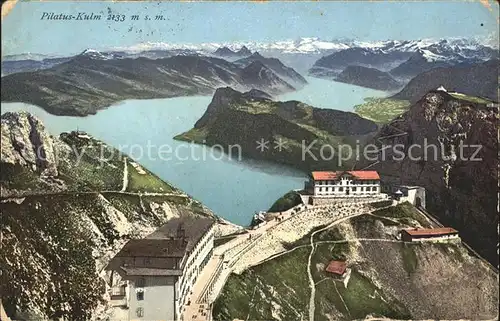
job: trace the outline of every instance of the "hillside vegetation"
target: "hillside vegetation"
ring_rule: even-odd
[[[358,105],[354,106],[354,111],[359,115],[364,118],[369,119],[380,125],[385,124],[396,118],[405,112],[409,109],[410,105],[409,101],[405,100],[392,99],[388,98],[366,98],[365,103]]]
[[[396,207],[378,210],[372,215],[362,215],[343,222],[314,236],[315,245],[311,259],[310,271],[315,284],[314,309],[310,307],[311,286],[308,276],[308,258],[311,253],[310,234],[294,244],[288,244],[289,252],[249,269],[239,275],[232,274],[214,306],[214,320],[308,320],[310,311],[314,311],[314,320],[345,320],[362,319],[368,316],[376,316],[397,319],[490,319],[496,316],[498,299],[497,274],[480,260],[473,256],[458,242],[440,243],[407,244],[396,239],[397,232],[403,227],[431,226],[430,222],[409,204],[403,204]],[[352,272],[347,287],[324,272],[326,266],[331,259],[346,260]]]
[[[354,146],[357,142],[366,140],[374,135],[377,129],[376,124],[353,113],[327,109],[316,108],[297,101],[274,101],[261,94],[257,95],[250,92],[243,93],[227,87],[217,89],[212,100],[203,116],[194,124],[194,128],[184,133],[177,135],[175,139],[204,144],[212,146],[221,145],[232,158],[240,156],[234,154],[240,147],[242,156],[251,158],[269,160],[297,167],[306,170],[313,168],[330,168],[334,167],[343,168],[348,167],[352,162],[347,148],[343,149],[338,147],[342,145]],[[258,142],[266,143],[260,149]]]

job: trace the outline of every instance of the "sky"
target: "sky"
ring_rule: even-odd
[[[17,3],[8,16],[2,20],[2,56],[14,54],[33,53],[56,55],[76,54],[87,48],[100,50],[121,47],[129,47],[143,42],[192,43],[250,41],[268,42],[306,37],[318,37],[324,40],[347,38],[363,41],[392,40],[413,40],[426,38],[473,37],[493,37],[498,40],[498,4],[491,2],[491,9],[476,1],[418,1],[406,2],[384,1],[356,2],[334,1],[292,2],[102,2],[67,2],[29,1]],[[44,12],[58,14],[76,14],[80,12],[99,14],[104,18],[99,21],[61,21],[41,19]],[[126,16],[125,21],[119,22],[106,20],[108,13]],[[164,21],[145,21],[146,16],[164,15]],[[130,15],[139,14],[140,20],[131,22]]]

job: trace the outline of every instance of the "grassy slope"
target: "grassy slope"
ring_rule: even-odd
[[[302,316],[304,320],[308,318],[308,298],[310,293],[306,271],[308,248],[303,248],[259,266],[253,268],[240,275],[232,275],[225,286],[224,291],[215,304],[214,311],[214,320],[231,320],[235,318],[246,320],[269,320],[274,319],[272,309],[279,309],[284,320],[300,320]]]
[[[363,318],[369,314],[401,319],[414,318],[418,319],[429,318],[454,319],[462,317],[476,319],[480,316],[492,316],[498,296],[495,274],[470,257],[465,249],[459,244],[406,244],[395,242],[351,242],[337,243],[317,243],[311,266],[316,288],[315,305],[315,320],[349,320]],[[300,320],[297,316],[302,313],[306,320],[310,293],[307,278],[307,259],[310,252],[309,235],[287,248],[297,247],[292,252],[247,270],[241,275],[231,275],[227,285],[216,302],[214,310],[214,320],[227,320],[233,318],[267,320],[273,319],[286,320]],[[317,234],[314,241],[319,242],[360,238],[391,238],[387,233],[394,233],[404,227],[430,224],[406,203],[395,208],[377,211],[376,216],[364,215]],[[344,259],[348,260],[352,273],[348,287],[326,275],[324,269],[330,259]],[[258,311],[254,305],[249,305],[255,292],[255,298],[266,302]],[[481,290],[472,283],[464,283],[465,279],[482,285]]]
[[[493,101],[479,97],[467,95],[466,94],[449,92],[450,95],[458,99],[465,100],[473,103],[486,104],[490,103]]]
[[[401,100],[386,98],[366,98],[365,103],[358,105],[354,107],[355,112],[362,117],[369,119],[379,124],[385,124],[402,114],[408,110],[410,106],[410,102],[405,100]]]
[[[128,168],[128,184],[127,191],[134,192],[143,192],[170,193],[178,191],[170,185],[160,179],[155,175],[148,170],[142,167],[138,171],[129,161]]]

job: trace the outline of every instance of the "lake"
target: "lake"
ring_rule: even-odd
[[[315,107],[341,110],[344,111],[353,111],[353,107],[364,102],[364,98],[369,97],[384,97],[388,95],[386,92],[376,90],[324,79],[311,77],[305,77],[309,84],[297,91],[284,94],[279,96],[279,100],[297,100]]]
[[[50,133],[56,135],[62,132],[79,129],[88,133],[127,154],[164,180],[181,189],[210,208],[217,214],[236,224],[248,225],[255,211],[268,209],[275,200],[290,190],[302,188],[307,175],[287,167],[261,161],[233,159],[209,147],[174,141],[172,137],[191,128],[206,110],[212,98],[205,96],[147,100],[128,100],[86,117],[56,116],[49,114],[39,107],[22,103],[1,103],[1,112],[26,110],[40,118]],[[355,104],[362,103],[364,98],[385,96],[383,92],[316,78],[308,78],[309,84],[300,91],[280,96],[280,100],[299,100],[317,107],[328,108],[350,111]],[[170,151],[169,155],[159,154],[159,150]]]

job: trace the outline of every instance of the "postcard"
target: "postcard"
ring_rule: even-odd
[[[150,1],[7,1],[2,8],[0,211],[1,320],[203,321],[264,320],[294,321],[379,320],[498,320],[498,213],[499,3],[484,1]]]

